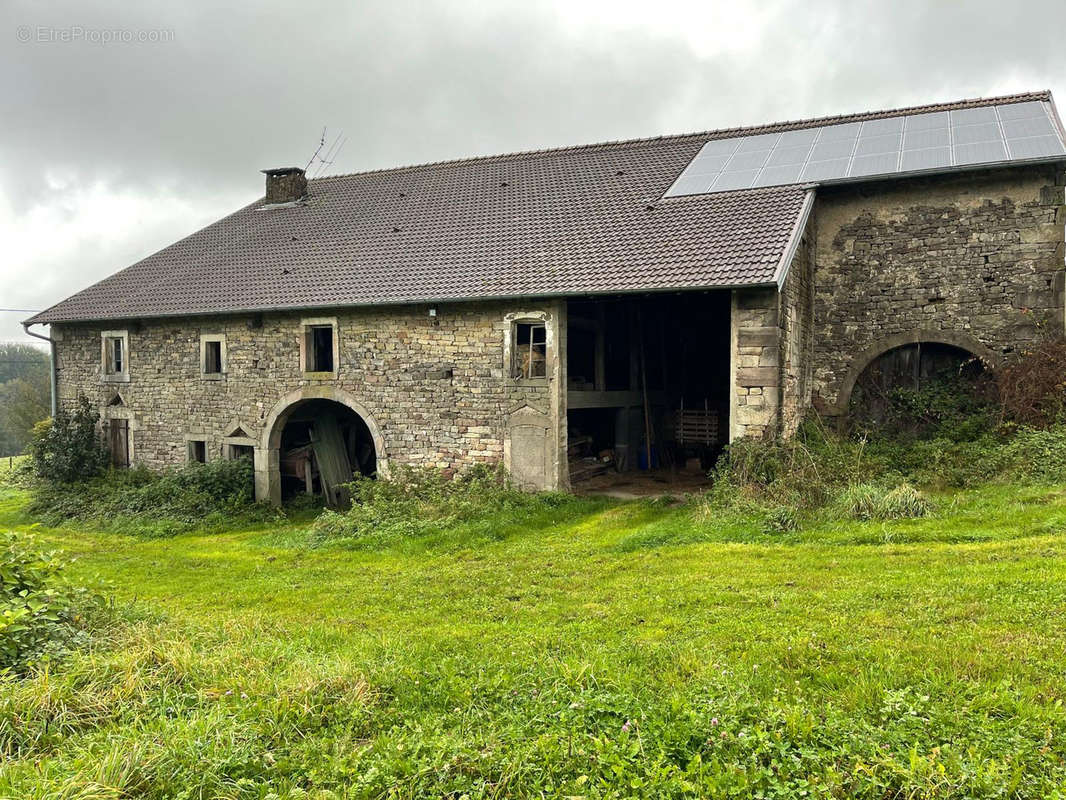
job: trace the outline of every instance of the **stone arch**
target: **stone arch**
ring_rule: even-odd
[[[257,450],[255,462],[255,477],[256,499],[278,505],[281,501],[280,450],[283,430],[290,415],[304,402],[312,400],[328,400],[345,406],[359,416],[369,429],[374,444],[378,475],[388,476],[388,461],[380,426],[365,405],[349,392],[330,385],[315,385],[302,387],[285,395],[277,401],[266,416]]]
[[[905,333],[892,335],[879,340],[854,357],[838,392],[836,402],[832,408],[832,416],[844,416],[847,412],[849,403],[857,381],[864,371],[875,359],[893,349],[911,344],[940,344],[953,346],[967,351],[979,359],[986,367],[993,368],[998,364],[998,357],[996,353],[973,337],[964,333],[946,330],[931,330],[917,329]]]

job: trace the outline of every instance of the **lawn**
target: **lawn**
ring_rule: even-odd
[[[107,583],[126,622],[48,674],[0,683],[0,796],[16,798],[559,797],[1058,797],[1066,794],[1066,487],[992,487],[938,497],[937,517],[895,522],[812,523],[791,534],[764,534],[755,523],[716,521],[686,506],[592,500],[569,502],[496,540],[448,536],[372,550],[300,547],[302,524],[149,540],[98,532],[37,528],[36,535],[76,557],[70,572],[83,582]],[[25,531],[24,494],[0,493],[0,525]]]

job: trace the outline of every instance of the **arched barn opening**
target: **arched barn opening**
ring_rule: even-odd
[[[344,404],[326,399],[310,399],[293,405],[276,424],[280,427],[279,459],[281,500],[286,501],[300,494],[321,495],[330,507],[346,507],[351,502],[345,485],[357,475],[375,476],[377,472],[377,455],[374,439],[367,424],[360,415]]]
[[[873,358],[857,377],[849,399],[848,416],[853,426],[860,428],[877,429],[887,433],[920,435],[932,430],[949,415],[957,416],[978,413],[989,404],[991,396],[991,379],[981,358],[963,347],[937,342],[915,342],[892,348]]]

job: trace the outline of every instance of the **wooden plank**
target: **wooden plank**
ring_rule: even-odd
[[[336,417],[331,414],[322,414],[315,419],[311,432],[312,445],[317,463],[324,496],[331,507],[346,505],[347,499],[342,486],[352,481],[353,473],[348,457],[347,448]]]

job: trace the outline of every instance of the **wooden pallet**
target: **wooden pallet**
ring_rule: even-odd
[[[682,409],[677,412],[675,431],[676,442],[680,445],[701,445],[712,446],[719,443],[719,425],[717,412],[703,409]]]

